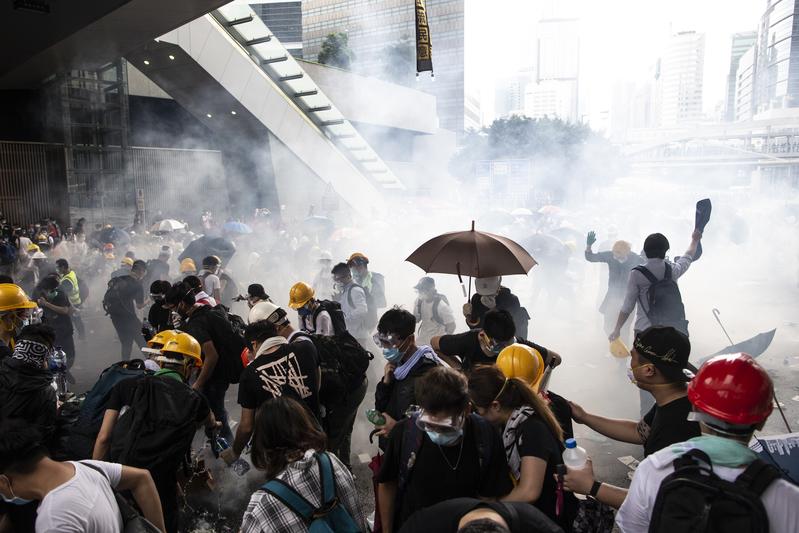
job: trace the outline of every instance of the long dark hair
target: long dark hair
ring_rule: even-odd
[[[506,379],[503,373],[495,366],[482,365],[473,369],[469,376],[469,393],[473,404],[481,408],[487,408],[495,399],[503,409],[515,409],[525,406],[531,406],[536,413],[547,425],[555,438],[563,442],[563,431],[547,403],[529,386],[523,381],[517,378]]]
[[[254,466],[265,472],[268,479],[273,478],[286,468],[288,464],[299,459],[306,450],[312,449],[322,452],[326,446],[326,437],[305,407],[297,401],[289,397],[282,396],[270,399],[263,403],[256,413],[252,443],[251,459]]]

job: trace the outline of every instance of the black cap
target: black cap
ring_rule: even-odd
[[[653,363],[658,370],[667,378],[673,382],[687,382],[691,379],[684,373],[685,368],[695,373],[695,367],[688,362],[691,349],[690,342],[687,336],[672,327],[654,326],[636,335],[633,346],[638,355]]]
[[[250,297],[254,297],[262,299],[268,299],[269,297],[265,292],[264,287],[260,284],[250,284],[248,287],[247,292]]]

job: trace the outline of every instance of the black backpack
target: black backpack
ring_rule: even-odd
[[[365,325],[368,331],[372,331],[377,326],[378,320],[376,303],[372,294],[367,288],[355,283],[353,283],[349,288],[347,292],[347,296],[350,307],[354,307],[354,303],[351,295],[352,291],[355,287],[359,287],[364,291],[367,307],[367,315]]]
[[[241,354],[247,346],[243,333],[243,320],[238,316],[229,314],[224,306],[218,306],[202,311],[215,314],[217,319],[208,320],[209,330],[208,332],[219,356],[217,364],[221,369],[227,383],[232,384],[238,384],[244,367],[241,358]]]
[[[147,375],[139,379],[129,406],[119,418],[113,430],[109,457],[110,461],[153,471],[163,468],[174,469],[180,465],[190,447],[197,428],[198,416],[204,400],[186,384],[171,377]]]
[[[347,332],[341,335],[329,336],[303,333],[299,335],[310,338],[314,345],[318,354],[321,372],[321,379],[319,396],[321,404],[326,405],[340,401],[345,394],[356,388],[363,382],[370,362],[375,356],[366,350]]]
[[[688,533],[769,533],[768,518],[760,497],[770,484],[781,476],[777,469],[758,459],[752,463],[732,482],[724,480],[714,473],[710,458],[700,450],[694,449],[674,460],[674,472],[666,477],[662,482],[652,510],[649,533],[683,532]]]
[[[7,241],[0,241],[0,265],[9,265],[13,264],[16,260],[18,255],[16,247],[11,243]]]
[[[112,389],[119,381],[140,377],[148,373],[142,359],[133,359],[128,361],[122,361],[114,364],[104,370],[94,385],[87,393],[81,405],[77,420],[71,429],[68,446],[72,457],[80,459],[91,458],[94,442],[100,429],[108,400]]]
[[[124,300],[122,295],[122,291],[127,281],[128,276],[119,276],[111,278],[108,282],[107,289],[103,298],[102,305],[107,315],[124,314],[125,310]]]
[[[442,294],[436,294],[433,301],[432,310],[432,320],[438,324],[442,326],[446,325],[441,318],[439,314],[438,309],[439,305],[442,300],[448,304],[448,300],[446,296]],[[417,299],[416,306],[416,316],[421,317],[421,311],[422,303],[421,299]]]
[[[650,284],[647,290],[648,309],[645,313],[653,326],[671,326],[688,336],[688,322],[685,317],[685,311],[678,285],[672,278],[672,269],[670,264],[666,261],[664,278],[659,280],[645,266],[638,266],[633,269],[638,271],[646,277]]]
[[[341,306],[338,302],[327,300],[321,300],[318,307],[313,313],[313,321],[315,325],[318,316],[322,311],[326,311],[330,315],[333,329],[335,335],[340,335],[347,332],[345,317],[341,308]]]

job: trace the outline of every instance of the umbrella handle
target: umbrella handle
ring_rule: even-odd
[[[730,345],[734,345],[735,343],[733,342],[726,329],[719,318],[720,312],[717,308],[712,308],[712,312],[716,320],[730,343]]]
[[[461,273],[460,272],[460,262],[456,262],[456,270],[459,281],[460,284],[463,292],[464,297],[467,297],[466,289],[463,282]]]

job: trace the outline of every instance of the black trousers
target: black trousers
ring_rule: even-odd
[[[138,318],[125,315],[111,315],[111,319],[121,344],[121,356],[122,360],[129,360],[131,355],[132,343],[136,342],[140,349],[145,343],[141,330],[141,323]]]
[[[363,382],[356,388],[345,395],[340,402],[330,406],[329,411],[326,416],[324,425],[328,436],[328,449],[336,455],[346,466],[350,468],[351,442],[351,437],[358,409],[364,398],[367,390],[368,381],[365,377]]]

